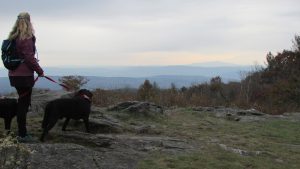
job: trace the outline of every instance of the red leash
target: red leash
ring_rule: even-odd
[[[70,88],[64,84],[59,83],[53,79],[47,76],[42,76],[44,77],[50,81],[51,81],[61,86],[67,90],[68,92],[70,89]],[[38,77],[37,78],[38,80]]]
[[[44,77],[50,81],[59,85],[66,89],[68,91],[71,89],[67,86],[63,84],[59,83],[53,79],[47,76],[42,76]],[[21,98],[27,95],[28,93],[29,95],[29,91],[28,91],[24,93],[19,96],[19,98]],[[38,81],[39,77],[40,76],[37,76],[34,81],[34,84]]]

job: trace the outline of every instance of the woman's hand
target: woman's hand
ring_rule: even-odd
[[[40,77],[44,77],[45,76],[43,72],[42,74],[37,75]]]

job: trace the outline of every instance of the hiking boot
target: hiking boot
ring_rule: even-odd
[[[35,143],[38,141],[34,139],[31,135],[27,134],[26,136],[22,137],[18,136],[17,139],[19,143]]]

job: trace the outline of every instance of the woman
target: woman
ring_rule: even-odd
[[[18,140],[21,142],[26,142],[32,139],[27,133],[26,124],[26,118],[28,110],[31,100],[32,89],[34,85],[34,71],[40,76],[44,76],[43,69],[39,65],[37,61],[34,56],[35,54],[35,41],[34,30],[30,21],[30,15],[26,12],[24,12],[19,14],[15,24],[11,32],[10,33],[8,39],[16,41],[16,48],[17,56],[24,60],[15,70],[9,70],[9,77],[11,86],[15,87],[19,96],[18,101],[17,115],[18,131]]]

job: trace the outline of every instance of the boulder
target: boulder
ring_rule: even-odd
[[[108,111],[118,111],[127,112],[138,115],[143,115],[148,116],[155,115],[159,115],[163,114],[163,108],[160,106],[153,103],[148,102],[130,101],[126,101],[128,102],[123,102],[108,108]]]
[[[249,109],[245,110],[237,108],[218,107],[203,107],[199,106],[201,107],[196,107],[192,108],[192,110],[203,113],[206,112],[210,113],[217,117],[224,118],[228,120],[235,121],[259,121],[264,120],[269,117],[268,116],[268,115],[259,111],[255,109]]]
[[[266,114],[264,113],[263,113],[255,109],[250,109],[246,110],[242,110],[238,111],[237,112],[236,114],[240,116],[245,116],[246,115],[251,116],[249,115],[258,116],[262,116]]]
[[[91,132],[96,133],[120,133],[126,130],[126,126],[125,128],[121,123],[106,119],[102,118],[97,118],[93,117],[95,118],[90,118],[89,123],[91,131]]]

